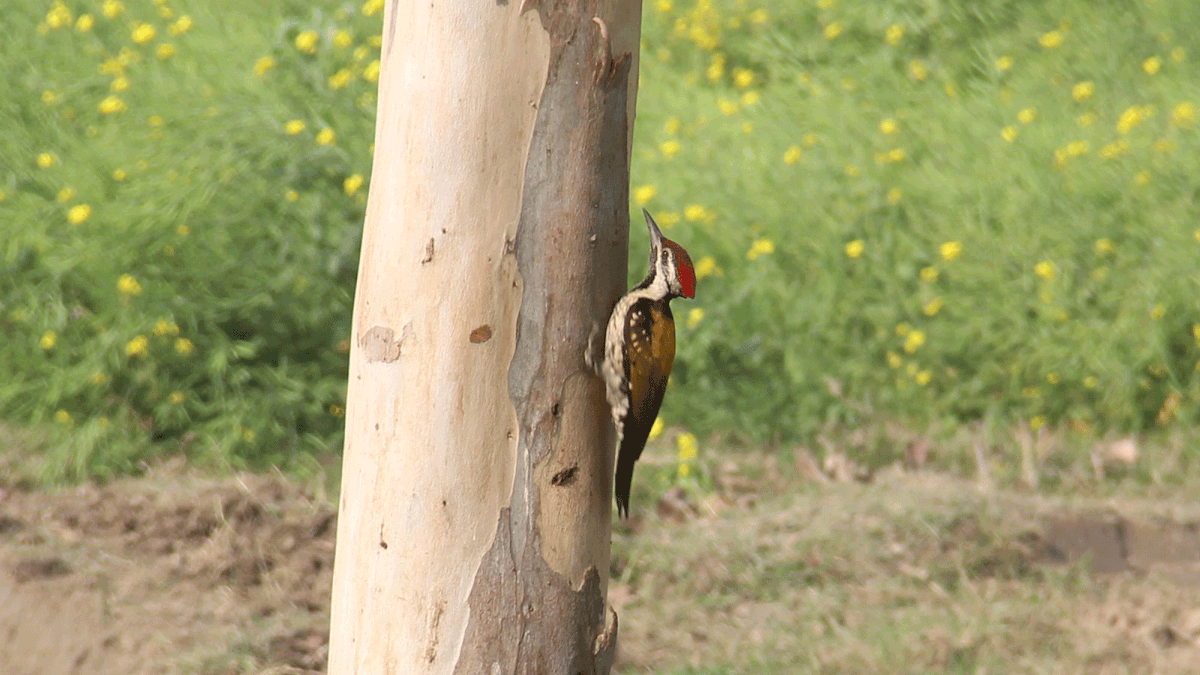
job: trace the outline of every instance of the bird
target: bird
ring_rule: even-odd
[[[615,476],[615,495],[619,516],[628,517],[631,487],[634,465],[641,455],[664,398],[675,355],[676,335],[670,300],[680,297],[695,298],[696,274],[690,256],[681,245],[663,236],[657,224],[647,210],[642,209],[650,235],[650,261],[647,276],[616,302],[604,333],[603,357],[597,367],[590,356],[585,356],[604,381],[607,399],[619,440]]]

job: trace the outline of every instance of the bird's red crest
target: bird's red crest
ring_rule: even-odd
[[[668,239],[664,239],[663,244],[671,249],[675,255],[676,267],[683,297],[691,299],[695,297],[695,292],[697,279],[693,264],[688,253],[678,244]]]

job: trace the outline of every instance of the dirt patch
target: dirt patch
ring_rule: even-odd
[[[213,673],[256,671],[262,663],[283,667],[274,672],[324,672],[328,604],[334,544],[335,514],[331,505],[313,501],[283,479],[246,475],[226,480],[123,481],[106,487],[87,486],[55,493],[9,491],[0,502],[0,634],[0,672],[10,675],[204,672]]]
[[[725,664],[730,672],[765,672],[739,663],[780,663],[776,672],[799,672],[798,663],[823,663],[818,672],[861,673],[889,672],[891,653],[905,654],[921,672],[996,672],[994,664],[1026,663],[1010,672],[1038,671],[1027,654],[1044,654],[1045,663],[1074,663],[1085,672],[1121,672],[1129,664],[1160,663],[1160,672],[1186,672],[1200,655],[1200,529],[1188,518],[1152,515],[1172,509],[1109,510],[1057,508],[1032,495],[982,495],[966,484],[903,477],[890,485],[830,486],[742,505],[729,498],[718,515],[698,506],[688,518],[646,520],[637,533],[618,534],[611,601],[622,613],[621,669],[626,674]],[[175,475],[54,491],[0,490],[0,672],[4,675],[253,674],[306,675],[325,671],[329,601],[336,520],[333,505],[278,476],[242,475],[219,480]],[[891,642],[873,652],[882,634]]]

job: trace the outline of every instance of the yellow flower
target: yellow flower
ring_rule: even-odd
[[[793,145],[787,149],[783,155],[783,161],[789,165],[794,164],[800,160],[802,152],[799,146]]]
[[[94,26],[95,20],[93,16],[89,14],[82,14],[76,22],[75,27],[78,32],[89,32]]]
[[[115,181],[120,182],[124,181],[127,176],[126,172],[122,169],[118,168],[112,172],[112,177]]]
[[[1150,178],[1150,173],[1146,170],[1142,170],[1137,173],[1134,177],[1134,181],[1136,185],[1141,186],[1145,185],[1149,182]]]
[[[686,324],[689,329],[693,329],[704,319],[705,311],[701,308],[698,307],[690,309]]]
[[[362,76],[365,81],[374,83],[378,81],[380,73],[380,62],[378,58],[372,61],[364,68]]]
[[[944,261],[951,261],[957,259],[961,254],[963,249],[961,243],[957,241],[946,241],[940,247],[940,254]]]
[[[87,204],[77,204],[67,211],[67,219],[70,224],[75,225],[83,224],[89,218],[92,212],[92,208]]]
[[[1095,123],[1096,119],[1096,115],[1093,113],[1085,113],[1078,118],[1078,125],[1081,127],[1087,127]]]
[[[1056,269],[1053,263],[1048,260],[1043,260],[1035,265],[1034,270],[1036,275],[1048,281],[1055,279],[1056,275]]]
[[[189,15],[182,15],[173,23],[167,28],[170,35],[179,35],[188,32],[194,24]]]
[[[1057,30],[1053,30],[1043,34],[1039,39],[1039,42],[1043,48],[1052,49],[1059,47],[1063,41],[1063,35],[1061,31]]]
[[[1115,250],[1115,244],[1110,238],[1100,238],[1095,243],[1095,250],[1098,256],[1099,255],[1113,254]]]
[[[366,16],[372,16],[378,13],[384,9],[385,0],[368,0],[361,6],[361,13]]]
[[[174,45],[167,43],[160,43],[156,49],[156,54],[160,60],[166,60],[172,57],[176,52]]]
[[[903,337],[909,334],[910,330],[910,326],[906,323],[902,322],[896,326],[895,331],[898,337]]]
[[[260,58],[255,62],[254,69],[255,73],[260,76],[264,75],[268,71],[275,67],[276,63],[275,59],[270,56],[265,56]]]
[[[378,34],[372,36],[368,39],[368,43],[373,47],[377,49],[381,47],[382,43],[382,36]]]
[[[1171,153],[1174,149],[1174,144],[1170,139],[1163,138],[1155,142],[1154,147],[1155,151],[1163,153]]]
[[[1197,109],[1196,105],[1190,102],[1183,102],[1176,105],[1172,110],[1171,125],[1178,127],[1190,127],[1197,121]]]
[[[922,269],[919,274],[921,280],[930,283],[937,281],[939,274],[938,270],[934,267],[928,266]]]
[[[707,209],[701,205],[693,204],[686,207],[684,213],[684,217],[689,221],[698,221],[704,219],[707,213]]]
[[[49,350],[56,346],[57,338],[56,332],[52,330],[47,330],[41,337],[39,341],[39,345],[42,350]]]
[[[769,19],[769,15],[766,9],[756,9],[750,13],[748,17],[751,23],[758,24],[766,23]]]
[[[917,383],[922,386],[926,386],[930,382],[931,378],[931,371],[927,370],[922,370],[915,375],[914,378]]]
[[[154,26],[148,23],[143,22],[136,25],[132,33],[131,37],[134,43],[139,44],[145,44],[153,40],[156,35],[156,30]]]
[[[47,152],[43,152],[38,155],[36,162],[40,168],[48,168],[53,167],[56,163],[56,159],[54,155]]]
[[[634,200],[637,205],[642,206],[646,205],[657,193],[657,188],[653,185],[644,185],[634,189]]]
[[[1022,389],[1022,397],[1027,398],[1038,398],[1041,396],[1040,389],[1037,387],[1030,386],[1032,387],[1026,387]]]
[[[673,136],[680,129],[681,123],[679,119],[675,117],[671,117],[665,122],[664,127],[665,132]]]
[[[1162,59],[1156,56],[1145,59],[1142,65],[1144,71],[1149,75],[1154,75],[1158,72],[1162,65]]]
[[[165,318],[161,318],[157,320],[152,332],[155,336],[161,336],[174,335],[178,334],[179,330],[178,326],[172,321]]]
[[[298,34],[294,42],[296,49],[301,52],[308,54],[315,54],[319,40],[318,34],[314,31],[310,30],[306,30]]]
[[[364,182],[364,178],[359,174],[353,174],[344,180],[343,186],[345,194],[352,195],[356,193],[362,186]]]
[[[1088,99],[1094,94],[1095,88],[1094,83],[1090,81],[1083,81],[1074,85],[1072,89],[1072,97],[1078,102],[1082,102]]]
[[[717,103],[719,108],[724,115],[732,115],[738,112],[739,106],[737,103],[724,98],[720,98]]]
[[[886,198],[888,203],[893,206],[899,203],[902,197],[902,191],[898,188],[892,187],[888,192]]]
[[[738,89],[746,89],[754,83],[755,78],[754,74],[751,70],[743,68],[736,68],[733,72],[733,82]]]
[[[660,149],[665,158],[669,159],[679,152],[681,146],[679,142],[673,139],[660,143]]]
[[[1170,56],[1173,62],[1177,63],[1181,63],[1186,57],[1186,49],[1182,47],[1176,47],[1172,49]]]
[[[1161,320],[1165,315],[1166,310],[1163,304],[1160,303],[1155,305],[1152,309],[1151,313],[1151,317],[1155,320]]]
[[[886,358],[889,366],[892,368],[896,368],[900,367],[904,363],[901,357],[893,351],[889,350],[886,354]]]
[[[923,311],[927,316],[935,316],[945,304],[941,298],[935,298],[924,306]]]
[[[112,19],[124,12],[124,4],[118,0],[104,0],[101,6],[101,12],[107,19]]]
[[[1047,421],[1044,416],[1038,415],[1030,418],[1029,422],[1029,426],[1032,431],[1036,431],[1045,425]]]
[[[1003,71],[1009,70],[1013,64],[1013,60],[1011,56],[1005,55],[998,58],[995,63],[998,70]]]
[[[117,284],[117,288],[119,292],[125,295],[138,295],[143,291],[142,287],[135,277],[129,274],[124,274],[119,277]]]
[[[886,118],[880,122],[879,128],[880,132],[886,135],[896,133],[898,130],[898,123],[893,118]]]
[[[69,187],[63,187],[58,193],[56,198],[59,202],[66,203],[71,201],[75,195],[74,189]]]
[[[72,418],[68,411],[61,409],[56,412],[54,418],[57,423],[66,425],[71,423]]]
[[[919,59],[915,59],[910,63],[909,70],[910,76],[917,81],[923,81],[927,79],[929,73],[927,68],[923,62]]]
[[[689,432],[683,432],[677,437],[678,457],[680,461],[688,461],[697,457],[698,453],[698,442],[695,436]]]
[[[703,279],[711,275],[717,270],[717,266],[715,260],[712,256],[704,256],[696,262],[695,269],[697,279]]]
[[[353,72],[348,69],[341,69],[328,79],[329,88],[336,90],[343,88],[351,82],[354,76]]]
[[[177,353],[184,356],[190,355],[194,348],[194,344],[188,338],[178,338],[175,342],[174,346]]]
[[[334,35],[332,42],[333,45],[338,48],[345,48],[353,44],[353,39],[349,32],[342,30],[337,30]]]
[[[859,170],[856,166],[850,165],[845,165],[844,170],[845,174],[849,177],[856,177],[860,174]]]
[[[184,400],[184,395],[180,392],[176,391],[171,393],[168,397],[168,402],[174,405],[180,405]]]
[[[665,425],[661,417],[657,417],[654,422],[648,436],[648,441],[655,441],[663,432]]]
[[[1153,109],[1149,106],[1131,106],[1122,113],[1118,121],[1117,128],[1118,132],[1122,134],[1126,134],[1152,114]]]
[[[323,128],[316,136],[316,141],[319,145],[326,146],[334,144],[336,140],[336,136],[333,130],[329,128]]]
[[[107,383],[108,379],[107,375],[102,372],[96,372],[90,377],[90,381],[93,385],[98,386],[102,386]]]
[[[118,97],[110,95],[101,101],[98,106],[98,111],[102,114],[108,115],[121,113],[127,110],[127,105]]]
[[[66,26],[70,24],[72,20],[72,16],[70,10],[60,1],[56,1],[46,16],[46,24],[51,28],[58,29]]]
[[[299,198],[299,194],[294,190],[288,190],[285,194],[285,199],[289,202],[296,202]]]
[[[860,239],[849,241],[844,247],[845,255],[853,259],[858,258],[863,254],[865,247],[864,241]]]
[[[900,42],[904,34],[904,27],[898,24],[893,24],[887,28],[885,35],[885,40],[889,45],[894,46]]]
[[[925,334],[920,330],[912,330],[907,335],[904,344],[904,351],[911,354],[921,347],[925,342]]]
[[[842,23],[834,21],[825,26],[823,30],[824,37],[829,40],[835,40],[842,32]]]
[[[1093,376],[1089,376],[1084,378],[1083,383],[1086,388],[1091,389],[1095,388],[1098,384],[1098,379]]]
[[[1014,126],[1010,125],[1004,127],[1001,131],[1001,135],[1004,140],[1011,143],[1017,138],[1019,134],[1018,129]]]
[[[126,344],[125,348],[126,354],[131,357],[145,356],[148,352],[148,340],[145,336],[139,335]]]
[[[1036,117],[1036,111],[1032,108],[1025,108],[1020,111],[1017,117],[1019,122],[1023,124],[1030,124]]]
[[[1128,147],[1128,142],[1121,138],[1120,140],[1107,144],[1100,149],[1099,154],[1103,159],[1113,159],[1124,153]]]
[[[285,130],[287,134],[292,135],[298,134],[305,130],[306,125],[302,120],[296,119],[288,121],[285,125]]]
[[[755,260],[763,255],[772,254],[775,249],[773,241],[769,239],[759,239],[754,241],[747,253],[747,259],[751,261]]]
[[[1084,154],[1088,151],[1089,147],[1087,141],[1077,140],[1069,143],[1065,146],[1064,150],[1067,156],[1074,157]]]

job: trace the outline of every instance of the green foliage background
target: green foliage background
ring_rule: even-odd
[[[1196,187],[1199,84],[1191,73],[1200,54],[1199,7],[1182,0],[1110,3],[826,0],[774,3],[655,0],[646,3],[632,193],[692,254],[702,274],[697,301],[677,303],[681,351],[662,419],[704,437],[716,432],[755,442],[809,438],[823,429],[887,419],[952,426],[984,417],[1069,427],[1086,436],[1195,423],[1200,395]],[[339,446],[352,293],[371,151],[381,2],[20,1],[0,26],[0,57],[10,93],[0,103],[0,410],[7,418],[59,430],[48,443],[48,478],[132,471],[150,454],[182,448],[196,459],[288,465]]]

